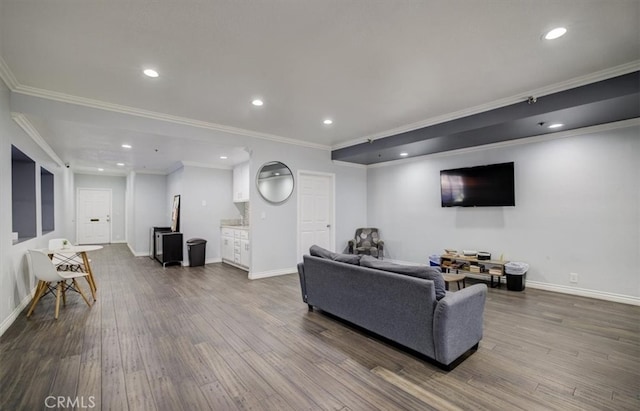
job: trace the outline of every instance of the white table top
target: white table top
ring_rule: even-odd
[[[101,245],[73,245],[65,248],[50,250],[46,248],[41,250],[46,254],[62,253],[79,253],[99,250],[104,247]]]

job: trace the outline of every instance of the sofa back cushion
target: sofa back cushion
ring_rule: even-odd
[[[343,254],[332,252],[317,245],[312,245],[310,248],[310,255],[323,258],[332,260],[334,261],[358,265],[360,264],[361,255]]]
[[[392,263],[369,256],[361,256],[360,265],[365,267],[378,269],[425,279],[432,280],[435,287],[436,299],[439,300],[445,296],[446,292],[444,279],[439,268],[428,266],[415,266],[403,265]]]

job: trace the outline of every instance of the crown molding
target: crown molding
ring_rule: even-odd
[[[621,65],[540,88],[502,99],[454,112],[413,123],[378,133],[366,136],[333,146],[331,150],[335,150],[407,132],[457,119],[462,118],[507,106],[525,101],[531,96],[538,98],[547,95],[563,91],[619,76],[640,70],[640,60],[636,60],[631,62]]]
[[[41,149],[45,151],[45,153],[61,167],[64,167],[64,163],[50,146],[46,142],[37,130],[24,114],[12,112],[11,115],[12,119],[21,127],[26,134],[34,140]]]
[[[228,126],[126,106],[23,85],[19,83],[0,55],[0,77],[12,92],[50,100],[129,115],[232,134],[275,142],[329,151],[335,150],[370,141],[469,116],[524,101],[530,96],[540,97],[640,70],[640,60],[635,60],[624,64],[571,79],[509,97],[439,116],[434,117],[331,146],[308,142],[270,134]]]
[[[14,81],[13,86],[7,84],[12,92],[19,94],[76,105],[123,114],[156,120],[170,122],[176,124],[205,129],[280,143],[330,151],[332,147],[325,145],[293,139],[276,135],[249,130],[167,114],[111,103],[28,86],[20,85],[15,79],[9,69],[5,66],[7,78]]]
[[[135,169],[131,171],[136,175],[140,174],[149,175],[156,175],[165,176],[168,174],[164,171],[157,170],[139,169]]]
[[[204,163],[189,161],[181,161],[181,164],[185,167],[187,166],[192,167],[196,167],[214,169],[228,170],[232,170],[234,168],[231,166],[220,165]]]
[[[602,124],[559,132],[549,133],[512,140],[503,141],[489,144],[430,154],[403,159],[399,159],[386,162],[367,165],[366,168],[378,168],[421,161],[428,158],[435,158],[452,156],[467,153],[527,144],[537,143],[590,134],[636,126],[640,127],[640,117],[616,122]]]
[[[128,178],[129,173],[125,171],[114,171],[112,170],[98,171],[97,168],[88,167],[84,167],[70,167],[74,174],[88,175],[106,177],[121,177]]]
[[[2,57],[0,55],[0,77],[9,89],[9,90],[14,91],[19,85],[15,77]]]
[[[331,160],[334,165],[355,168],[363,169],[367,169],[368,167],[367,165],[356,163],[351,163],[346,161],[336,160]]]

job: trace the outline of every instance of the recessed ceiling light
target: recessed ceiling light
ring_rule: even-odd
[[[117,163],[117,166],[123,166],[126,164],[122,163]]]
[[[104,169],[102,168],[98,168],[98,171],[104,171]]]
[[[228,159],[228,157],[223,155],[219,157],[220,159],[224,160]]]
[[[407,152],[404,152],[400,153],[400,156],[405,157],[409,155]]]
[[[254,99],[252,102],[253,105],[256,106],[263,106],[264,102],[260,99]]]
[[[545,34],[544,38],[547,40],[551,40],[556,39],[564,35],[567,31],[567,29],[563,27],[559,27],[551,30]]]
[[[329,125],[333,124],[333,121],[330,119],[326,119],[322,122],[324,123],[322,124]]]
[[[552,129],[559,128],[565,125],[561,123],[555,123],[548,126],[548,128]]]
[[[122,144],[121,146],[122,148],[131,149],[132,147],[131,145],[127,144]]]
[[[147,76],[150,77],[155,78],[159,77],[159,73],[156,71],[152,69],[146,69],[142,72]]]

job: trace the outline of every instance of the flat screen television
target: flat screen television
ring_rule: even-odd
[[[440,171],[441,191],[441,207],[477,207],[500,206],[515,206],[514,162],[496,164]]]

